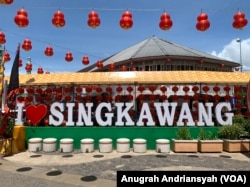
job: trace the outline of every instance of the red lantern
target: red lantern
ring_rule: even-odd
[[[15,16],[14,20],[18,27],[24,27],[28,26],[29,22],[28,17],[28,15],[25,9],[21,8],[23,9],[21,9],[17,11],[17,15]]]
[[[11,60],[10,55],[7,51],[5,51],[4,56],[4,62],[7,62]]]
[[[121,91],[122,93],[123,88],[120,86],[119,85],[116,89],[116,91],[120,93]]]
[[[101,22],[98,14],[98,13],[94,11],[91,11],[88,16],[88,21],[87,22],[89,27],[94,28],[94,29],[98,27],[98,25],[99,27]]]
[[[112,88],[111,87],[107,87],[106,90],[109,94],[110,93],[112,92]]]
[[[23,42],[22,47],[25,51],[30,51],[32,49],[32,45],[30,40],[29,39],[25,39]]]
[[[68,62],[71,62],[73,59],[72,53],[71,52],[67,52],[65,56],[65,60]]]
[[[116,64],[112,63],[109,65],[109,70],[112,71],[116,70],[115,69],[115,65]]]
[[[7,4],[8,5],[13,3],[13,0],[4,0],[0,2],[0,3],[5,4]]]
[[[38,74],[43,74],[44,72],[42,67],[39,67],[37,71]]]
[[[52,24],[56,27],[61,27],[65,26],[66,21],[65,23],[64,13],[59,10],[58,11],[54,13],[54,17],[52,19]]]
[[[127,71],[127,66],[123,65],[121,68],[121,71]]]
[[[169,30],[173,25],[173,23],[169,14],[165,13],[163,13],[160,18],[160,20],[159,25],[160,29],[165,30]]]
[[[85,55],[82,59],[82,64],[87,65],[89,64],[89,58],[86,56]]]
[[[0,44],[5,44],[6,43],[5,34],[4,33],[0,31]]]
[[[198,21],[196,25],[196,29],[200,31],[205,31],[210,27],[210,23],[208,19],[208,15],[206,13],[202,13],[197,16],[197,21]]]
[[[122,15],[122,16],[120,20],[120,27],[126,30],[129,29],[133,26],[133,21],[131,12],[127,11],[125,11]]]
[[[243,12],[239,11],[234,15],[233,19],[234,17],[234,20],[232,24],[233,28],[238,29],[242,29],[248,24],[248,20],[245,18],[245,14]]]
[[[103,64],[101,60],[98,60],[96,65],[98,69],[99,68],[103,68]]]
[[[32,64],[27,63],[25,69],[27,72],[31,72],[32,70]]]
[[[22,59],[20,57],[18,61],[18,66],[21,67],[22,67]]]
[[[54,52],[53,53],[53,48],[51,46],[47,46],[44,52],[45,55],[48,56],[53,56]]]

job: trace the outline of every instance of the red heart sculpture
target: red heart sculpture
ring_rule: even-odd
[[[32,123],[36,125],[46,116],[47,110],[47,106],[43,104],[38,104],[40,105],[35,106],[37,105],[30,105],[26,107],[26,117],[30,120],[31,120]]]

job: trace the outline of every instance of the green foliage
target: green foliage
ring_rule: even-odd
[[[198,139],[201,140],[215,140],[219,138],[217,136],[216,133],[209,131],[207,132],[202,128],[201,127],[198,135]]]
[[[221,127],[220,128],[218,133],[220,138],[225,139],[235,140],[239,140],[242,135],[244,134],[244,130],[242,126],[238,124],[234,124],[232,125],[228,125]]]
[[[179,127],[176,134],[176,139],[179,140],[191,140],[192,138],[190,133],[190,129],[185,126],[181,127]]]
[[[233,124],[236,124],[242,126],[242,127],[244,131],[245,132],[241,135],[244,136],[250,137],[250,121],[249,119],[245,119],[243,115],[235,115],[233,118]]]

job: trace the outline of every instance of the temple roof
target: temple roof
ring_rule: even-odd
[[[109,65],[110,63],[121,64],[122,62],[139,60],[148,59],[173,58],[177,59],[194,60],[207,59],[212,62],[220,64],[231,65],[229,66],[236,67],[240,64],[230,61],[211,55],[207,53],[196,50],[174,43],[164,40],[154,36],[152,36],[140,42],[109,57],[103,60],[103,67]],[[96,64],[93,64],[79,71],[80,72],[89,72],[97,70]]]

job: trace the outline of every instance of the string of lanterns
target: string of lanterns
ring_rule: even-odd
[[[23,7],[17,11],[17,15],[13,18],[16,25],[20,28],[27,27],[29,24],[29,20],[27,11]],[[233,16],[232,28],[242,30],[246,25],[247,27],[248,21],[245,15],[246,14],[239,10]],[[132,12],[127,10],[122,13],[119,24],[122,29],[127,30],[133,28],[133,17]],[[197,17],[196,29],[201,32],[208,30],[210,26],[210,22],[208,18],[208,14],[201,12]],[[164,12],[164,13],[160,15],[159,28],[162,30],[166,31],[172,28],[173,24],[171,17],[168,13]],[[51,22],[56,28],[64,27],[66,24],[64,13],[60,10],[57,10],[53,15]],[[95,29],[99,27],[101,23],[100,15],[95,11],[91,11],[88,15],[87,25],[92,28]],[[30,39],[25,39],[22,44],[22,49],[29,52],[32,48],[32,43]],[[49,57],[53,56],[54,52],[52,46],[47,46],[44,51],[44,54]],[[73,60],[73,55],[69,50],[65,55],[65,61],[70,62]],[[0,31],[0,45],[6,43],[6,39],[4,33]],[[87,56],[83,56],[82,61],[82,65],[89,65],[89,60]],[[10,61],[10,55],[6,50],[4,56],[4,61],[6,62]],[[0,4],[12,4],[14,0],[0,0]],[[96,64],[97,68],[102,68],[103,66],[102,61],[98,60]],[[115,69],[115,65],[111,64],[109,68],[111,71]],[[22,61],[20,58],[19,62],[19,66],[22,66]],[[39,73],[44,72],[39,69],[38,71]],[[123,67],[120,69],[124,71],[125,67]]]

